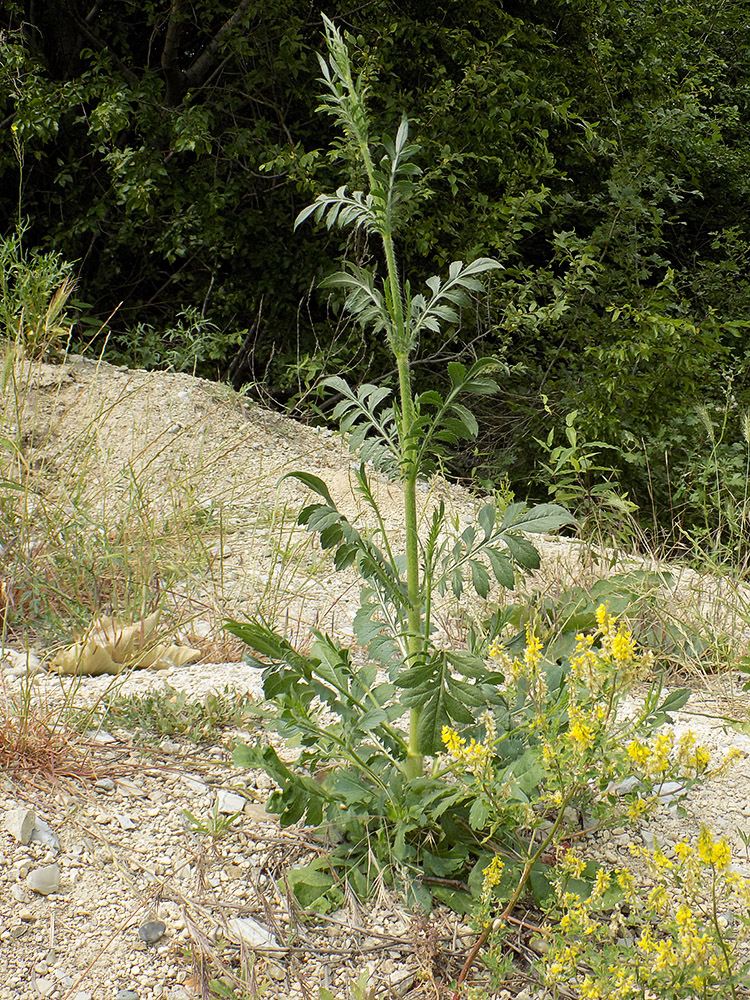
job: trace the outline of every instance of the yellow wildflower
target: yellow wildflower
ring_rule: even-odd
[[[621,627],[611,640],[611,649],[613,658],[620,664],[629,663],[633,658],[635,654],[635,641],[629,631]]]
[[[634,739],[627,747],[627,752],[630,759],[639,767],[643,768],[651,755],[651,751],[649,747],[638,739]]]
[[[496,660],[501,668],[507,670],[511,670],[513,665],[510,657],[502,645],[499,635],[492,642],[489,648],[489,655],[492,659]]]
[[[594,739],[594,733],[591,727],[580,721],[576,721],[571,727],[569,731],[569,740],[575,749],[582,751],[589,749],[593,745]]]
[[[717,841],[713,840],[710,830],[704,826],[701,830],[698,842],[698,856],[703,863],[715,868],[720,871],[728,867],[731,860],[731,852],[726,840],[722,838]]]
[[[533,676],[536,672],[542,658],[542,643],[540,638],[534,634],[531,626],[527,624],[526,631],[526,647],[524,653],[524,664],[527,676]]]
[[[603,869],[599,868],[597,872],[591,894],[591,899],[594,900],[601,898],[609,888],[611,884],[611,874]]]
[[[614,634],[615,625],[615,621],[609,613],[608,604],[600,604],[595,611],[595,617],[601,633],[606,636]]]
[[[449,755],[455,758],[460,752],[466,741],[458,735],[456,731],[447,726],[443,726],[441,733],[441,737],[444,744]]]
[[[704,746],[698,745],[694,734],[690,731],[686,731],[680,737],[677,743],[676,754],[676,761],[687,775],[699,775],[706,771],[710,762],[710,751]]]
[[[564,875],[575,878],[579,878],[584,874],[586,866],[585,861],[571,850],[567,850],[560,864],[560,872]]]
[[[501,858],[497,855],[495,855],[489,865],[483,871],[483,878],[481,896],[482,902],[487,903],[494,888],[499,885],[502,879],[502,875],[505,865]]]
[[[649,800],[639,798],[631,801],[627,808],[627,815],[632,820],[638,820],[645,816],[645,815],[655,803],[656,796]]]
[[[474,739],[467,745],[466,740],[450,727],[444,726],[441,732],[441,738],[448,754],[455,762],[461,764],[468,770],[475,774],[480,773],[486,766],[492,758],[492,745],[479,743]],[[494,719],[492,731],[494,739]],[[491,727],[487,726],[489,736],[490,728]]]

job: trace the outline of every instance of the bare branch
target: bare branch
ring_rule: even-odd
[[[179,104],[188,88],[188,84],[185,72],[177,65],[177,58],[181,33],[181,20],[183,4],[183,0],[172,0],[168,24],[161,59],[161,66],[164,74],[166,85],[166,105],[173,106]]]
[[[214,37],[185,73],[188,87],[196,87],[201,85],[211,71],[214,62],[221,44],[226,35],[233,29],[253,0],[241,0],[236,10],[227,20],[218,31]]]

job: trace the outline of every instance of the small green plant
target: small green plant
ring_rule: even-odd
[[[750,861],[750,830],[741,828],[738,828],[736,832],[744,847],[745,851],[745,856],[748,861]]]
[[[74,289],[71,265],[63,260],[60,254],[25,250],[22,243],[24,230],[21,226],[16,233],[0,238],[0,337],[6,344],[6,357],[14,357],[17,351],[30,358],[40,358],[46,355],[59,355],[69,343],[74,322],[67,317],[66,308]],[[3,389],[12,371],[6,362],[3,380]]]
[[[214,844],[227,835],[236,819],[240,816],[240,811],[232,814],[224,814],[220,812],[218,797],[214,802],[211,811],[201,818],[197,817],[190,811],[183,809],[183,813],[189,828],[193,833],[210,837]]]
[[[375,1000],[376,993],[375,988],[369,984],[370,976],[368,972],[364,971],[356,981],[351,981],[348,990],[348,996],[347,1000]],[[318,994],[318,1000],[339,1000],[331,990],[321,987]]]
[[[546,441],[535,439],[547,456],[547,461],[541,463],[538,471],[541,479],[546,483],[550,497],[560,503],[571,507],[584,523],[584,535],[587,528],[597,527],[599,534],[613,534],[621,531],[639,508],[618,489],[616,469],[601,463],[600,455],[601,449],[620,450],[602,441],[588,441],[582,438],[576,424],[578,410],[572,410],[565,416],[565,443],[556,445],[554,428],[549,431]]]
[[[701,446],[692,459],[689,474],[684,476],[674,491],[673,501],[681,510],[685,536],[699,564],[731,568],[741,575],[745,574],[750,556],[748,541],[750,534],[750,409],[740,413],[727,401],[723,408],[711,411],[705,406],[698,407],[696,427],[704,433]]]
[[[212,361],[218,365],[226,355],[229,346],[237,346],[238,338],[221,331],[194,306],[188,306],[178,312],[172,324],[165,330],[159,330],[149,323],[139,322],[127,332],[127,350],[110,349],[108,356],[113,362],[146,368],[169,368],[179,372],[188,372],[195,375],[199,371],[205,371],[208,363]]]
[[[105,697],[93,720],[87,715],[87,729],[95,722],[103,726],[138,730],[144,737],[181,735],[194,743],[215,742],[223,729],[239,728],[248,723],[253,714],[253,701],[251,696],[226,687],[222,692],[211,692],[200,698],[191,697],[188,693],[165,685],[163,690],[140,695],[123,695],[115,693]]]

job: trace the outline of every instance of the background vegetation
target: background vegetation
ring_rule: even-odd
[[[331,2],[324,9],[349,36],[358,67],[372,84],[372,108],[383,134],[393,134],[404,112],[420,145],[424,184],[411,209],[410,243],[399,247],[405,271],[422,280],[454,260],[489,254],[504,262],[474,314],[422,341],[416,388],[440,387],[449,360],[497,354],[512,366],[500,397],[480,413],[481,437],[451,456],[454,473],[499,481],[506,471],[517,496],[574,493],[568,501],[583,507],[602,476],[641,507],[641,522],[677,541],[737,550],[746,532],[750,389],[750,180],[750,18],[741,3],[545,0],[530,4],[476,0]],[[345,254],[360,263],[378,262],[379,248],[362,237],[332,230],[325,239],[311,227],[292,236],[293,219],[313,194],[341,184],[341,165],[332,163],[333,127],[316,115],[320,8],[297,0],[173,0],[134,5],[63,0],[54,4],[11,3],[3,16],[0,76],[0,226],[9,237],[25,219],[24,246],[28,252],[59,253],[76,265],[79,307],[77,338],[116,359],[147,366],[168,365],[255,386],[276,402],[310,409],[321,377],[345,372],[350,382],[394,381],[393,362],[378,338],[358,329],[316,285]],[[349,159],[349,186],[362,186],[355,161]]]

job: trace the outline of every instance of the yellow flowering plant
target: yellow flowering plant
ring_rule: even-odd
[[[566,891],[562,880],[558,883],[559,901],[553,912],[556,922],[548,935],[549,948],[540,964],[542,975],[555,1000],[573,995],[584,1000],[725,1000],[748,996],[750,974],[747,947],[750,942],[750,922],[747,917],[750,900],[750,881],[732,870],[729,845],[704,827],[696,841],[677,843],[670,858],[657,845],[654,849],[632,848],[646,866],[650,886],[639,889],[633,874],[626,870],[603,873],[587,897]],[[613,886],[620,891],[621,899],[615,906],[606,905],[605,894]]]
[[[483,943],[494,929],[502,930],[517,902],[530,893],[537,905],[561,916],[560,927],[593,940],[598,933],[593,912],[632,891],[625,874],[613,877],[569,848],[590,829],[638,822],[659,803],[663,784],[683,789],[717,771],[691,732],[676,737],[669,726],[670,714],[686,702],[689,692],[681,691],[664,696],[660,680],[654,680],[654,658],[649,651],[640,651],[629,627],[602,604],[596,610],[596,630],[577,634],[570,655],[561,663],[548,659],[546,646],[530,624],[525,629],[525,646],[514,655],[498,636],[490,643],[488,654],[507,679],[505,694],[510,710],[500,726],[496,718],[486,715],[474,732],[443,729],[444,767],[463,790],[471,826],[482,834],[483,849],[469,878]],[[637,710],[621,711],[622,703],[636,683],[651,679],[651,685]],[[702,854],[720,866],[724,850],[715,846]],[[559,945],[570,970],[579,951]]]
[[[489,656],[507,676],[505,695],[510,708],[499,730],[496,718],[490,712],[483,718],[483,741],[471,733],[461,735],[449,726],[443,729],[446,765],[466,791],[471,826],[486,831],[488,845],[504,831],[505,847],[518,871],[523,869],[526,858],[544,843],[543,855],[551,849],[541,832],[554,830],[553,843],[579,834],[582,817],[588,826],[636,821],[657,804],[662,784],[679,781],[685,789],[709,770],[708,754],[689,733],[676,740],[671,731],[658,729],[687,698],[688,692],[677,692],[663,699],[660,683],[654,682],[638,712],[622,715],[617,709],[634,684],[654,673],[652,653],[639,651],[629,628],[602,605],[596,611],[597,630],[577,635],[573,652],[563,666],[547,661],[542,642],[531,626],[527,626],[525,648],[513,657],[497,636],[489,646]],[[548,878],[535,878],[542,899],[548,888]]]
[[[324,382],[339,397],[333,413],[360,461],[354,488],[372,517],[369,529],[346,518],[323,480],[303,470],[289,474],[314,494],[297,518],[332,555],[336,570],[356,569],[362,584],[360,607],[352,622],[356,645],[346,646],[317,630],[301,649],[259,617],[226,625],[249,646],[248,661],[263,669],[264,694],[275,709],[272,723],[294,753],[281,757],[269,742],[234,748],[235,764],[265,769],[277,786],[267,804],[285,826],[302,821],[322,828],[336,848],[330,859],[358,895],[369,891],[373,869],[405,892],[408,902],[428,909],[436,898],[464,910],[479,904],[483,931],[504,920],[529,890],[539,903],[555,896],[555,878],[565,840],[579,836],[582,825],[609,822],[613,806],[629,800],[634,821],[658,797],[659,783],[678,776],[697,781],[704,762],[698,747],[683,748],[691,767],[681,769],[672,745],[649,742],[687,693],[663,698],[656,683],[636,716],[619,716],[618,705],[636,681],[653,672],[653,657],[638,650],[632,633],[603,605],[597,612],[594,632],[581,631],[563,657],[552,657],[543,636],[529,626],[521,650],[504,643],[498,629],[455,650],[438,640],[437,599],[450,592],[458,603],[469,587],[481,602],[489,599],[492,586],[513,589],[517,572],[539,567],[539,555],[528,536],[554,531],[573,519],[558,505],[484,504],[470,526],[453,525],[440,502],[419,526],[416,482],[438,469],[441,447],[477,435],[478,424],[462,399],[496,393],[499,363],[484,357],[469,367],[449,362],[445,391],[412,392],[411,372],[422,333],[460,324],[460,314],[500,262],[488,258],[452,262],[445,275],[428,278],[421,293],[399,271],[398,244],[419,191],[418,146],[411,141],[405,118],[392,138],[378,142],[367,104],[368,80],[357,72],[347,38],[325,17],[326,55],[321,55],[322,109],[343,133],[341,149],[359,166],[363,190],[338,189],[318,196],[296,219],[352,230],[381,249],[380,269],[347,263],[325,283],[344,292],[344,310],[376,333],[395,356],[395,386],[350,386],[338,376]],[[390,535],[370,477],[368,462],[402,484],[404,541]],[[294,875],[296,897],[325,909],[320,870]],[[595,880],[596,873],[585,866],[569,884]],[[635,776],[636,786],[624,797],[620,781]]]

